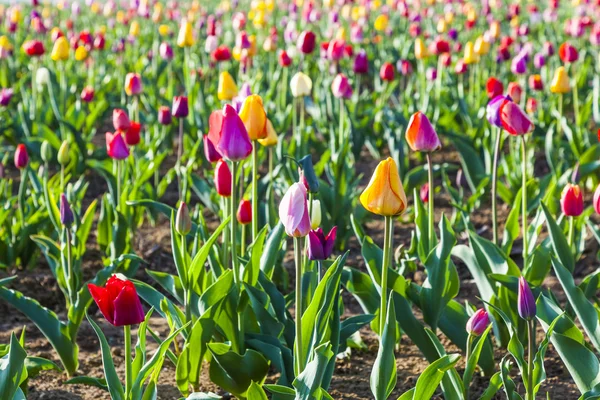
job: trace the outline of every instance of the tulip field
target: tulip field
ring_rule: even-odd
[[[244,400],[423,399],[471,400],[600,399],[600,0],[34,0],[0,5],[0,400],[42,399],[183,400],[240,399]]]

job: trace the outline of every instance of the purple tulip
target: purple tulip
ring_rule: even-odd
[[[458,31],[454,28],[450,28],[448,32],[448,35],[450,39],[455,40],[458,38]]]
[[[500,118],[500,107],[505,100],[513,101],[509,96],[500,95],[493,98],[488,104],[486,108],[486,116],[489,123],[498,127],[502,128],[502,122]]]
[[[166,42],[162,42],[159,48],[159,53],[162,59],[166,61],[168,61],[172,60],[174,56],[174,52],[172,47]]]
[[[526,59],[522,56],[518,55],[517,57],[513,58],[511,65],[511,71],[515,74],[520,75],[525,73],[527,69]]]
[[[518,313],[521,318],[527,320],[533,319],[536,315],[536,306],[534,297],[532,292],[527,282],[524,277],[519,277],[518,300]]]
[[[188,102],[188,98],[185,96],[175,96],[173,100],[172,109],[172,116],[176,118],[187,118],[189,111]]]
[[[536,53],[533,60],[534,65],[536,69],[541,69],[544,65],[545,67],[546,61],[545,56],[541,53]]]
[[[4,106],[4,107],[8,106],[13,95],[13,89],[11,88],[3,88],[0,92],[0,106]]]
[[[64,193],[60,196],[60,220],[62,224],[66,227],[70,227],[74,221],[74,218],[72,210]]]
[[[307,252],[309,260],[325,260],[329,258],[332,252],[336,237],[337,227],[333,227],[326,237],[320,227],[319,229],[310,231],[308,235],[308,247]]]
[[[488,326],[490,322],[489,315],[487,311],[483,309],[479,309],[470,317],[466,325],[466,330],[470,335],[479,336],[484,333]]]
[[[293,237],[305,237],[310,231],[311,225],[307,200],[307,190],[303,183],[295,182],[288,190],[284,196],[279,206],[279,216],[281,221],[285,228],[286,234]]]
[[[426,74],[427,80],[431,81],[435,81],[437,78],[437,69],[432,67],[431,67],[426,70]]]
[[[351,87],[347,77],[343,73],[339,73],[334,79],[332,83],[332,92],[335,98],[347,98],[349,93],[351,95],[352,91],[352,87]]]
[[[233,161],[241,161],[247,158],[252,151],[252,145],[245,127],[237,112],[233,106],[226,104],[222,111],[217,111],[212,113],[209,119],[209,131],[208,136],[219,153],[228,160]]]
[[[362,48],[357,54],[354,60],[353,69],[354,73],[359,74],[367,74],[369,65],[368,61],[368,57],[366,51]]]

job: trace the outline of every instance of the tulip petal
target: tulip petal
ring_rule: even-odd
[[[123,287],[119,295],[114,299],[114,321],[113,325],[117,326],[121,326],[138,324],[144,321],[145,317],[141,303],[134,286],[129,280],[127,284]]]
[[[108,290],[105,288],[97,286],[93,284],[88,284],[88,289],[92,297],[96,303],[100,310],[103,315],[107,321],[114,325],[114,320],[113,316],[114,308],[113,303],[110,299]]]
[[[510,101],[504,101],[500,107],[500,118],[502,123],[502,127],[511,135],[523,135],[533,130],[533,124],[527,115],[517,104]]]

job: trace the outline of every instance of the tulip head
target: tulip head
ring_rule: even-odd
[[[8,106],[12,98],[14,92],[12,88],[2,88],[2,90],[0,90],[0,106],[4,107]]]
[[[120,160],[126,159],[129,155],[129,150],[123,137],[120,131],[114,133],[106,132],[106,144],[107,152],[108,156],[113,159]]]
[[[219,77],[218,86],[218,100],[231,100],[237,95],[238,91],[237,87],[233,78],[227,71],[222,71]]]
[[[316,40],[316,35],[311,31],[302,31],[298,37],[297,42],[297,46],[298,50],[304,54],[309,54],[313,52],[315,48]]]
[[[191,47],[194,43],[192,23],[185,19],[184,19],[181,24],[177,40],[177,45],[182,48]]]
[[[188,98],[185,96],[175,96],[173,99],[172,109],[171,113],[173,117],[178,118],[186,118],[189,112],[188,103]]]
[[[82,91],[80,96],[82,101],[86,103],[88,103],[92,102],[94,98],[95,92],[94,88],[91,86],[86,86]]]
[[[415,57],[417,60],[421,60],[427,57],[428,55],[427,47],[421,38],[417,38],[415,41],[414,45],[414,49]]]
[[[394,68],[392,64],[388,62],[386,62],[381,65],[380,72],[380,79],[386,82],[389,82],[394,80],[394,74],[395,76]]]
[[[423,203],[428,203],[429,199],[429,185],[426,181],[420,188],[419,192],[420,198]]]
[[[252,222],[252,206],[250,201],[246,199],[242,199],[239,204],[236,215],[238,222],[242,225],[246,225]]]
[[[159,47],[159,54],[162,59],[166,61],[168,61],[172,60],[174,56],[174,52],[173,49],[169,43],[165,42],[163,42]]]
[[[285,68],[292,64],[292,60],[284,49],[279,52],[278,59],[279,65]]]
[[[494,77],[489,77],[486,83],[486,87],[487,95],[489,99],[493,99],[498,96],[502,95],[504,90],[504,86],[502,82]]]
[[[534,125],[525,112],[515,103],[505,99],[500,106],[499,110],[500,120],[502,124],[502,128],[512,135],[523,135],[533,131]]]
[[[346,75],[339,73],[334,79],[331,87],[334,97],[339,98],[347,98],[351,97],[352,92],[352,88]]]
[[[302,183],[296,182],[290,186],[280,203],[279,208],[279,216],[281,221],[285,228],[286,234],[293,237],[305,237],[309,233],[311,226],[307,198],[307,191],[305,187]]]
[[[60,36],[54,43],[53,48],[51,54],[51,59],[54,61],[64,61],[68,59],[70,50],[69,42],[65,36]]]
[[[534,297],[532,292],[527,282],[524,277],[519,277],[518,296],[518,313],[521,318],[527,320],[532,320],[536,315],[536,306]]]
[[[21,170],[27,167],[29,159],[27,150],[24,144],[19,144],[16,149],[14,156],[14,161],[15,167]]]
[[[203,138],[203,144],[205,157],[210,163],[214,163],[218,161],[222,158],[221,154],[217,151],[213,143],[209,140],[208,135],[204,135]]]
[[[87,59],[88,55],[88,51],[85,46],[78,46],[75,52],[75,59],[78,61],[84,61]]]
[[[278,142],[278,136],[273,126],[273,125],[269,119],[267,119],[267,123],[266,128],[267,134],[265,138],[259,139],[258,140],[258,141],[262,146],[267,147],[275,146]]]
[[[368,185],[360,197],[360,201],[364,208],[373,213],[384,216],[395,216],[403,213],[407,206],[407,201],[403,186],[399,176],[398,169],[395,162],[391,157],[379,163]]]
[[[486,108],[486,117],[489,123],[495,126],[502,128],[502,123],[500,117],[500,107],[504,102],[505,100],[512,101],[512,99],[508,96],[498,95],[493,98],[488,104]]]
[[[466,43],[464,53],[464,63],[468,65],[477,63],[479,61],[479,57],[477,53],[475,52],[473,43],[469,41],[469,42]]]
[[[596,212],[596,213],[600,214],[600,184],[599,184],[594,193],[593,199],[593,203],[594,209]]]
[[[23,47],[22,45],[23,50],[28,56],[33,57],[38,57],[42,56],[45,52],[45,50],[44,46],[42,42],[38,40],[29,40],[25,42],[24,41]]]
[[[65,194],[63,193],[60,198],[60,221],[63,226],[68,227],[72,225],[74,221],[74,216]]]
[[[337,231],[337,227],[333,227],[329,233],[325,236],[321,228],[315,230],[311,230],[308,234],[308,241],[307,254],[309,259],[315,261],[320,261],[328,259],[331,255],[334,247]]]
[[[216,164],[214,172],[214,183],[217,193],[218,194],[223,197],[230,197],[232,190],[232,175],[228,165],[226,161],[219,159]]]
[[[141,138],[140,134],[141,130],[141,124],[138,122],[133,122],[132,120],[130,128],[126,131],[124,133],[124,139],[125,141],[128,146],[134,146],[140,143]]]
[[[64,140],[61,145],[58,152],[57,159],[58,163],[62,166],[66,166],[69,162],[70,161],[69,150],[69,146],[68,141]]]
[[[490,321],[489,319],[489,315],[485,309],[479,309],[470,317],[466,325],[466,330],[469,335],[478,336],[482,335],[485,331],[489,325]]]
[[[104,288],[92,284],[88,284],[88,288],[98,307],[108,322],[115,326],[122,326],[138,324],[144,321],[145,317],[141,303],[135,287],[126,277],[120,274],[116,274],[109,278]]]
[[[318,199],[314,199],[310,205],[310,213],[311,229],[315,230],[316,229],[321,225],[322,217],[321,203]]]
[[[420,111],[412,115],[407,126],[406,139],[409,145],[413,151],[430,152],[437,150],[441,148],[441,143],[437,134],[427,117]]]
[[[131,127],[131,122],[127,113],[122,109],[113,109],[113,125],[114,129],[118,131],[125,132]]]
[[[538,74],[534,74],[529,77],[529,85],[531,89],[535,91],[539,91],[543,90],[543,82],[541,76]]]
[[[564,42],[559,48],[559,56],[563,63],[571,63],[577,61],[578,57],[578,53],[577,49],[568,42]]]
[[[250,140],[264,139],[267,135],[267,119],[263,104],[262,98],[259,95],[253,94],[245,98],[240,111],[239,115],[245,126]]]
[[[551,83],[550,90],[552,93],[556,93],[561,94],[568,93],[570,90],[570,85],[568,76],[565,68],[561,66],[555,72],[553,79]]]
[[[252,151],[252,144],[244,124],[236,111],[231,105],[227,104],[222,111],[216,111],[212,113],[209,119],[209,130],[208,137],[215,146],[216,150],[225,158],[232,161],[240,161],[248,157]]]
[[[508,94],[515,103],[520,103],[521,97],[522,97],[523,89],[518,82],[510,82],[508,86],[507,91]]]
[[[158,114],[157,119],[159,123],[160,124],[166,126],[171,124],[172,120],[172,116],[170,108],[167,106],[160,106],[158,110]]]
[[[354,59],[353,68],[353,72],[356,74],[367,74],[369,65],[368,61],[368,57],[366,51],[362,48],[356,55]]]
[[[582,214],[584,207],[583,195],[579,185],[575,184],[568,183],[565,187],[562,192],[560,203],[563,214],[570,217],[576,217]]]
[[[290,82],[290,87],[292,94],[294,98],[300,97],[309,96],[311,92],[312,88],[312,80],[305,74],[301,72],[297,72],[292,78]]]
[[[130,96],[134,96],[138,95],[142,93],[142,83],[141,76],[136,73],[127,73],[125,80],[125,92]]]
[[[511,72],[512,72],[517,75],[521,75],[525,73],[527,70],[527,64],[525,58],[522,56],[518,55],[512,60],[511,65]]]
[[[192,222],[190,216],[188,207],[185,202],[180,202],[180,204],[177,211],[175,223],[175,229],[178,234],[183,235],[187,235],[191,231],[192,227]]]

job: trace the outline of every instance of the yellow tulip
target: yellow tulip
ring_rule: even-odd
[[[23,17],[21,10],[19,7],[12,7],[10,11],[10,21],[15,24],[20,23]]]
[[[275,5],[275,1],[273,0],[269,0],[265,1],[266,10],[270,12],[274,11]]]
[[[8,51],[14,50],[13,49],[13,47],[10,41],[7,36],[3,35],[1,36],[0,37],[0,49],[2,49]]]
[[[364,208],[373,213],[383,216],[393,216],[398,215],[404,212],[407,206],[407,199],[399,175],[397,166],[395,162],[391,157],[380,162],[376,168],[372,177],[368,185],[360,197],[360,201]]]
[[[480,60],[478,56],[475,52],[473,43],[470,41],[466,43],[465,48],[464,57],[464,61],[467,65],[476,63]]]
[[[126,15],[124,11],[120,10],[116,12],[116,20],[119,24],[123,24],[125,20],[125,15]],[[95,2],[94,4],[96,4]]]
[[[358,6],[356,6],[352,8],[351,13],[351,17],[352,21],[357,21],[360,17],[360,11]]]
[[[297,72],[292,78],[290,82],[290,87],[293,97],[297,98],[298,97],[302,97],[310,95],[312,88],[312,81],[309,76],[301,72]]]
[[[139,35],[140,31],[140,26],[138,22],[136,21],[132,21],[130,28],[129,34],[134,37],[136,37]]]
[[[446,21],[443,19],[439,19],[437,25],[437,32],[441,34],[446,32],[447,26]]]
[[[258,141],[262,146],[267,147],[273,146],[277,144],[278,142],[278,137],[272,124],[270,120],[268,119],[267,118],[266,131],[267,133],[265,138],[259,139],[258,140]]]
[[[490,49],[490,43],[485,40],[483,36],[479,36],[476,40],[475,42],[474,49],[475,54],[479,56],[488,54]]]
[[[497,21],[493,21],[490,25],[490,29],[489,31],[491,36],[496,39],[499,38],[501,31],[500,23]]]
[[[88,55],[88,53],[87,49],[83,46],[78,46],[75,52],[75,59],[78,61],[82,61],[86,59]]]
[[[52,13],[52,11],[50,7],[44,7],[42,11],[42,17],[45,19],[47,19],[51,17]]]
[[[565,68],[561,66],[556,70],[549,90],[553,93],[558,93],[562,94],[570,92],[570,85],[568,76]]]
[[[267,131],[266,127],[267,123],[267,119],[263,104],[262,98],[258,95],[254,94],[249,96],[245,99],[240,111],[239,115],[245,126],[249,137],[251,140],[264,139],[267,135]]]
[[[256,55],[256,36],[254,35],[250,35],[248,38],[250,44],[250,48],[246,49],[248,50],[248,56],[253,57]]]
[[[335,38],[341,40],[346,40],[346,35],[347,37],[346,30],[344,27],[341,27],[337,30]]]
[[[326,8],[332,8],[333,5],[335,0],[323,0],[323,7]]]
[[[427,48],[425,44],[421,38],[417,38],[415,41],[414,50],[416,59],[420,60],[426,58],[428,55]]]
[[[161,36],[166,36],[170,34],[170,28],[168,25],[164,24],[163,24],[159,26],[158,31]]]
[[[163,7],[161,3],[155,3],[153,10],[152,18],[153,22],[157,22],[161,20],[162,19]]]
[[[389,20],[388,16],[384,14],[382,14],[377,17],[374,23],[374,26],[375,30],[380,31],[384,31],[386,30],[388,26]]]
[[[191,47],[194,43],[192,25],[187,19],[183,19],[181,24],[177,41],[177,45],[182,48]]]
[[[265,15],[264,11],[257,11],[252,19],[253,25],[256,28],[260,28],[264,27],[266,22]]]
[[[57,39],[54,44],[51,54],[51,59],[55,61],[63,61],[68,59],[69,55],[70,48],[68,40],[63,36]]]
[[[238,91],[237,87],[233,78],[227,71],[222,71],[219,77],[218,88],[218,100],[231,100],[237,95]]]
[[[450,12],[446,12],[448,13],[445,13],[444,18],[445,22],[449,25],[454,21],[454,13]]]
[[[239,62],[241,59],[242,51],[243,50],[238,47],[234,47],[232,50],[232,55],[233,59]]]

